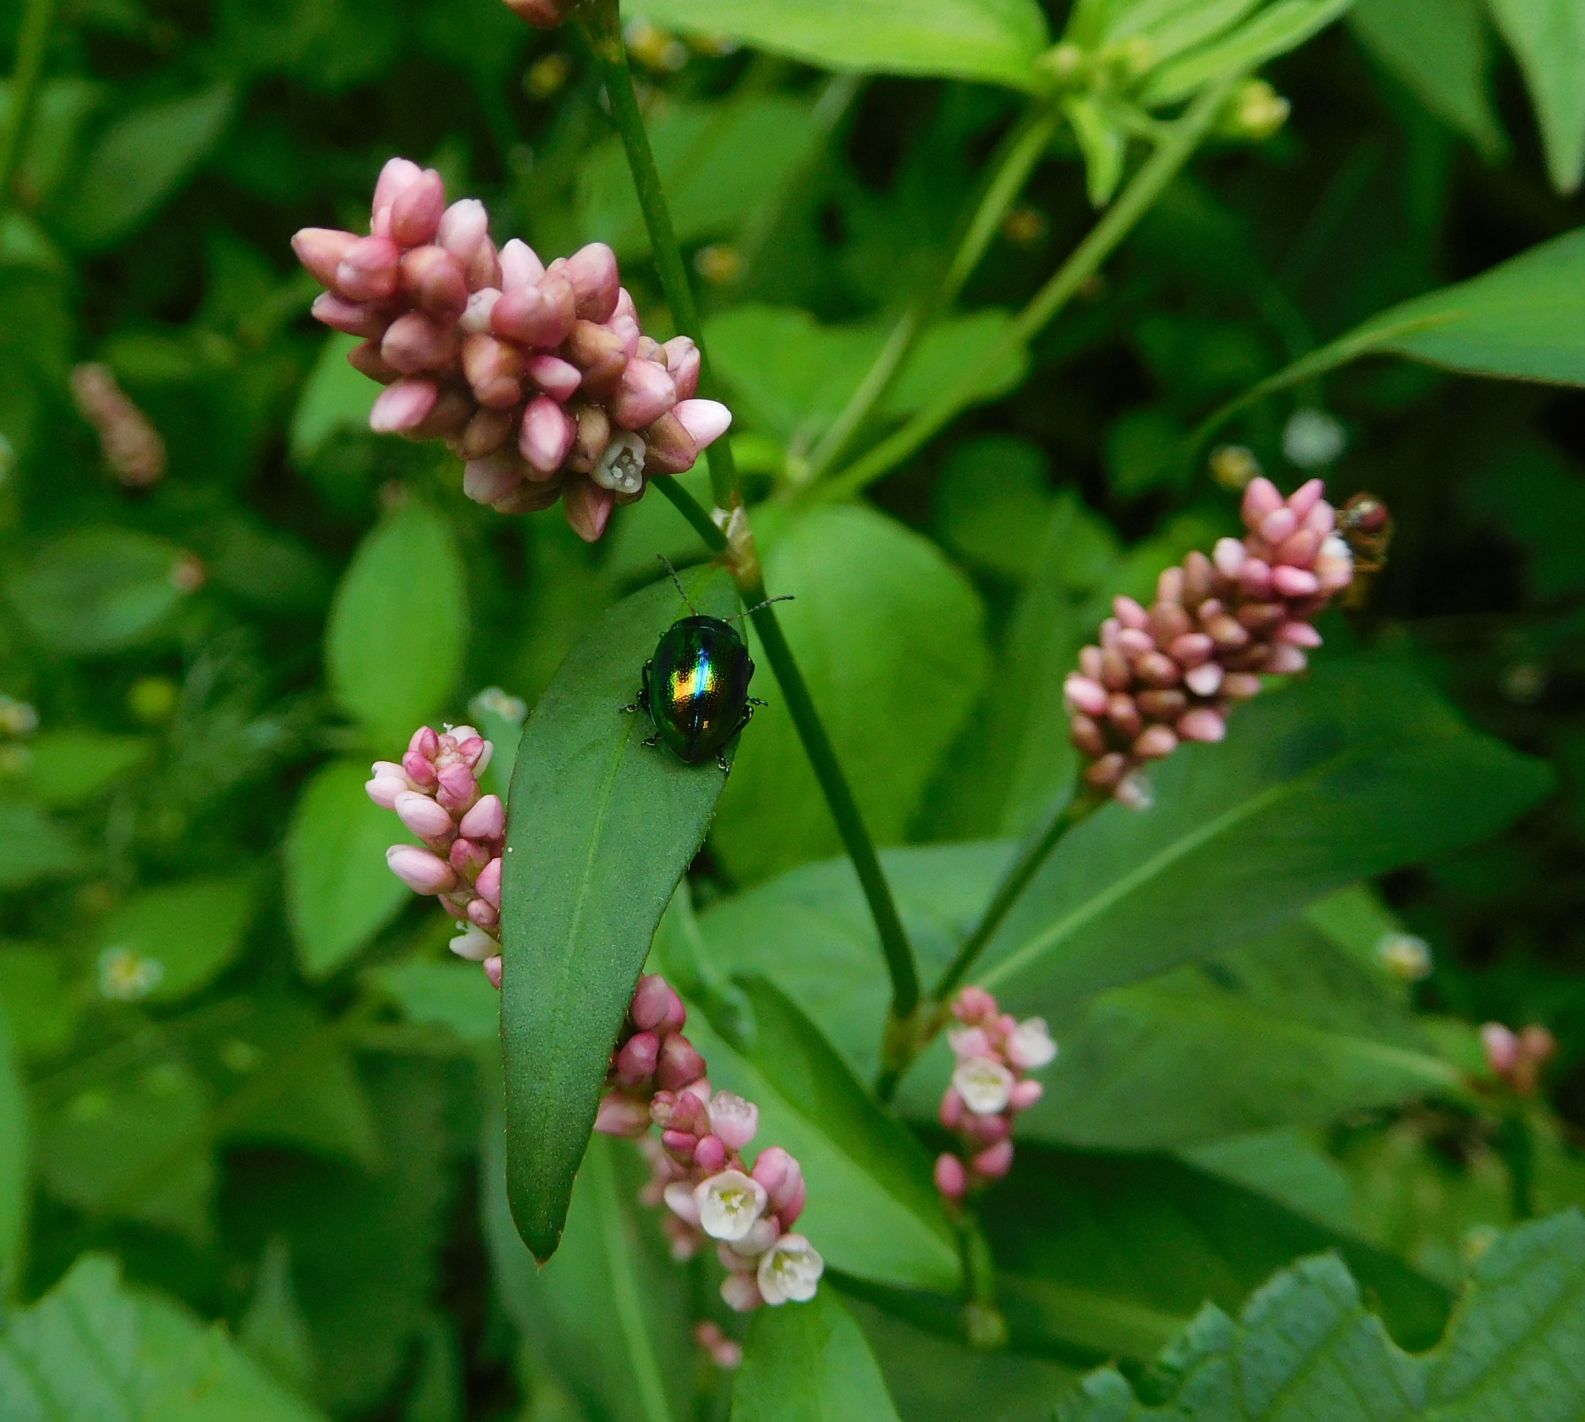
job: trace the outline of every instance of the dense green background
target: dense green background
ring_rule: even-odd
[[[632,41],[653,134],[732,405],[771,587],[797,593],[783,619],[880,841],[926,963],[944,963],[989,893],[1004,849],[1071,777],[1059,683],[1113,592],[1148,589],[1157,568],[1234,527],[1234,496],[1210,477],[1207,450],[1235,438],[1286,488],[1313,472],[1390,501],[1399,534],[1365,612],[1328,619],[1319,675],[1240,714],[1226,746],[1186,752],[1162,770],[1151,816],[1106,812],[1072,842],[986,961],[1013,1006],[1047,1013],[1064,1047],[1012,1181],[986,1202],[1011,1348],[971,1352],[950,1298],[955,1262],[916,1147],[857,1094],[873,1070],[885,986],[838,842],[769,678],[690,888],[661,929],[665,966],[694,987],[699,1045],[811,1169],[809,1231],[841,1277],[809,1311],[783,1310],[750,1348],[738,1416],[879,1416],[872,1350],[903,1417],[1041,1417],[1090,1365],[1117,1358],[1133,1379],[1207,1299],[1236,1317],[1254,1288],[1297,1257],[1334,1247],[1406,1347],[1436,1340],[1465,1265],[1498,1228],[1585,1201],[1585,419],[1585,287],[1585,24],[1566,0],[1368,1],[1262,71],[1294,108],[1272,139],[1215,138],[1057,323],[1011,357],[984,359],[1144,152],[1093,111],[1073,110],[957,306],[927,338],[855,451],[977,369],[974,408],[858,502],[811,497],[798,479],[911,291],[934,274],[992,150],[1039,85],[1032,62],[1070,18],[1033,0],[818,0],[653,0]],[[626,1146],[595,1143],[558,1258],[538,1277],[505,1212],[494,996],[382,864],[395,822],[362,796],[368,761],[395,753],[418,721],[480,717],[510,762],[514,697],[533,705],[571,645],[667,554],[697,557],[687,525],[653,495],[586,549],[553,513],[508,521],[465,502],[454,462],[362,428],[373,391],[305,315],[314,287],[291,263],[288,237],[304,224],[361,225],[378,165],[394,152],[431,164],[547,255],[609,240],[652,330],[670,334],[626,170],[573,37],[532,33],[493,0],[61,0],[44,48],[45,80],[0,238],[0,928],[0,1397],[42,1377],[67,1418],[627,1419],[726,1415],[730,1386],[693,1355],[685,1325],[714,1308],[714,1274],[669,1264]],[[165,439],[169,463],[152,487],[124,487],[70,401],[69,372],[103,360]],[[1506,1240],[1480,1267],[1509,1319],[1505,1260],[1560,1294],[1547,1348],[1576,1347],[1584,1247],[1567,1218]],[[1514,1102],[1482,1073],[1474,1023],[1547,1023],[1562,1045],[1539,1100]],[[1240,1328],[1324,1296],[1339,1319],[1360,1313],[1334,1263],[1283,1280]],[[1431,943],[1436,971],[1412,990],[1386,979],[1373,946],[1396,923]],[[1144,80],[1139,125],[1166,121],[1227,55]],[[1356,332],[1196,445],[1197,424],[1291,362]],[[1179,1347],[1182,1366],[1240,1346],[1220,1314]],[[946,1070],[931,1056],[904,1090],[904,1111],[926,1119]],[[1120,1417],[1122,1382],[1104,1376],[1074,1418]],[[1393,310],[1561,238],[1478,288]],[[705,960],[756,976],[742,999],[696,977]],[[22,6],[0,3],[0,68],[9,73]],[[1308,28],[1348,6],[1284,0]],[[756,1048],[730,1030],[746,1002],[762,1028]],[[821,1380],[793,1413],[787,1377]],[[748,48],[691,31],[737,24]]]

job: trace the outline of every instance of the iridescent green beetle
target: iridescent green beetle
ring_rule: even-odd
[[[625,713],[646,712],[655,729],[642,743],[649,748],[663,744],[686,764],[699,764],[713,755],[721,771],[729,770],[724,749],[749,722],[756,707],[768,704],[747,694],[755,667],[741,634],[730,624],[748,615],[747,611],[727,620],[698,613],[669,562],[661,558],[692,615],[677,620],[661,635],[652,658],[642,667],[641,686],[636,701],[622,708]],[[768,601],[791,600],[786,596]]]

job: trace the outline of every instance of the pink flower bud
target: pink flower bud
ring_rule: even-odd
[[[344,333],[368,339],[381,337],[389,321],[389,314],[373,304],[351,301],[333,292],[324,292],[311,305],[311,313],[314,318],[330,328]]]
[[[650,1124],[649,1111],[646,1103],[625,1093],[610,1091],[603,1096],[598,1107],[594,1128],[597,1133],[616,1137],[637,1138],[643,1136]]]
[[[403,291],[409,293],[425,311],[437,319],[449,323],[456,323],[466,310],[469,298],[463,265],[453,253],[438,245],[424,245],[404,253],[400,262],[400,284]]]
[[[947,1199],[954,1202],[963,1200],[967,1190],[967,1178],[963,1162],[955,1156],[948,1153],[944,1153],[938,1157],[935,1165],[934,1176],[938,1191]]]
[[[400,378],[400,372],[386,362],[380,353],[380,343],[371,339],[363,342],[346,353],[348,363],[362,374],[382,385],[388,385]]]
[[[492,794],[481,798],[463,818],[458,826],[458,832],[470,839],[480,841],[499,840],[504,837],[506,824],[505,807],[499,796]]]
[[[1219,713],[1208,708],[1200,708],[1187,712],[1177,723],[1177,732],[1184,740],[1209,743],[1220,742],[1226,735],[1226,722]]]
[[[503,289],[512,289],[537,283],[545,275],[545,267],[534,250],[518,238],[512,238],[501,247],[499,254]]]
[[[746,1273],[728,1273],[720,1286],[721,1297],[728,1307],[739,1313],[750,1313],[765,1301],[754,1276]],[[515,9],[527,3],[550,5],[554,0],[506,0]]]
[[[655,1031],[661,1029],[671,1014],[676,994],[664,978],[657,975],[646,975],[640,979],[632,1000],[630,1014],[635,1025],[641,1031]]]
[[[976,1174],[988,1180],[1003,1178],[1010,1170],[1014,1155],[1014,1148],[1011,1139],[1003,1139],[973,1157],[970,1163],[973,1170]]]
[[[728,1155],[728,1148],[721,1138],[715,1135],[706,1135],[698,1140],[693,1150],[693,1160],[696,1167],[704,1174],[713,1175],[724,1169]]]
[[[466,916],[469,921],[492,933],[499,925],[499,909],[484,898],[476,898],[467,903]]]
[[[613,249],[602,243],[590,243],[556,266],[574,290],[576,315],[580,318],[598,322],[608,321],[616,312],[620,286],[617,262]]]
[[[463,485],[466,496],[476,502],[492,506],[516,490],[526,477],[523,467],[516,455],[500,452],[469,461],[465,466]]]
[[[704,1075],[705,1065],[702,1057],[687,1039],[677,1034],[667,1036],[662,1046],[656,1072],[660,1086],[669,1091],[678,1092]],[[707,1113],[702,1119],[708,1123]]]
[[[412,790],[407,778],[399,765],[389,762],[375,762],[373,769],[373,777],[366,784],[365,788],[371,800],[382,808],[394,810],[397,797]]]
[[[998,1015],[999,1010],[995,997],[982,987],[970,986],[961,990],[952,1003],[952,1013],[960,1021],[967,1023],[981,1023],[992,1020]]]
[[[569,526],[586,542],[595,543],[604,533],[615,505],[615,497],[612,492],[586,481],[580,480],[569,485],[564,491],[565,510]]]
[[[370,413],[369,426],[376,433],[399,432],[418,426],[433,410],[439,394],[438,387],[429,379],[407,378],[388,386],[376,399]]]
[[[1512,1075],[1519,1061],[1521,1054],[1519,1038],[1508,1027],[1495,1022],[1488,1022],[1480,1030],[1480,1036],[1488,1065],[1496,1075],[1506,1078]]]
[[[662,348],[665,366],[673,381],[679,400],[691,400],[697,389],[701,367],[701,356],[695,343],[688,336],[677,336],[666,342]]]
[[[500,905],[501,879],[503,860],[499,855],[488,861],[478,874],[475,884],[475,888],[480,897],[493,906],[498,909]]]
[[[675,409],[660,417],[644,431],[645,451],[645,467],[648,472],[680,473],[692,468],[698,457],[699,446],[678,418]]]
[[[540,395],[531,400],[524,414],[519,434],[519,450],[531,469],[545,476],[553,474],[561,468],[571,447],[575,431],[573,424],[555,401],[547,396]]]
[[[303,228],[291,238],[293,250],[299,261],[321,285],[328,287],[334,283],[337,270],[348,249],[359,240],[354,234],[335,229],[317,228]]]
[[[443,214],[438,227],[436,242],[457,258],[466,269],[488,239],[488,214],[483,204],[475,199],[464,199],[450,205]]]
[[[636,1086],[649,1080],[654,1076],[661,1049],[661,1040],[652,1032],[639,1032],[630,1037],[618,1051],[613,1064],[613,1073],[618,1081],[627,1086]]]
[[[456,838],[449,846],[446,856],[454,871],[464,880],[473,880],[491,860],[491,849],[467,838]]]
[[[395,293],[399,278],[400,250],[396,243],[384,236],[371,236],[356,240],[345,250],[337,266],[333,288],[336,293],[351,301],[358,302],[387,299]]]
[[[689,399],[680,401],[672,412],[700,449],[706,448],[724,433],[731,426],[731,413],[725,405],[713,400]]]
[[[532,357],[527,364],[527,374],[536,386],[558,403],[565,404],[578,390],[582,380],[582,374],[576,365],[552,355],[542,354]]]
[[[454,825],[451,816],[430,796],[414,791],[408,791],[397,796],[392,807],[404,825],[421,838],[431,840],[449,837],[453,833]]]
[[[454,360],[458,347],[455,327],[423,313],[414,311],[397,317],[386,330],[379,349],[382,360],[392,368],[407,376],[424,370],[441,369]]]
[[[392,872],[413,891],[422,895],[438,894],[450,889],[456,882],[454,872],[446,861],[430,851],[409,845],[396,845],[387,850],[387,863]]]
[[[415,163],[403,157],[393,156],[382,167],[375,186],[371,210],[376,221],[389,222],[388,211],[399,196],[423,176],[423,170]]]
[[[1009,1109],[1015,1112],[1021,1112],[1029,1109],[1039,1101],[1045,1093],[1043,1083],[1033,1079],[1024,1079],[1014,1084],[1009,1096]]]
[[[1064,684],[1064,693],[1070,707],[1092,717],[1097,717],[1105,714],[1108,698],[1106,691],[1100,684],[1076,673],[1068,676]]]
[[[453,764],[445,766],[437,772],[436,798],[443,807],[459,816],[472,807],[478,795],[478,785],[473,772],[466,765]]]
[[[414,247],[434,241],[445,208],[444,185],[437,171],[430,169],[422,171],[403,185],[393,198],[390,210],[390,236],[403,247]]]
[[[1284,500],[1271,481],[1262,476],[1257,476],[1246,488],[1242,503],[1242,515],[1247,525],[1252,528],[1256,527],[1263,518],[1283,506]]]
[[[574,322],[572,293],[569,284],[547,276],[544,280],[503,292],[491,311],[491,326],[495,334],[533,348],[551,349],[566,340]]]
[[[501,991],[504,964],[502,956],[496,955],[486,959],[483,966],[487,979],[497,991]]]
[[[727,1150],[733,1153],[740,1151],[753,1139],[758,1127],[758,1107],[734,1093],[721,1092],[716,1094],[709,1106],[709,1116],[714,1134],[721,1139]]]

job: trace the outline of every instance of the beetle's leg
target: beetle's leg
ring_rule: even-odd
[[[644,739],[640,744],[647,748],[654,748],[658,746],[660,742],[660,734],[657,732]]]
[[[767,707],[769,703],[761,699],[749,697],[746,703],[751,707]]]
[[[730,766],[723,751],[718,753],[716,760],[717,765],[723,774],[730,772]]]
[[[620,711],[625,714],[633,714],[641,710],[648,711],[650,703],[650,686],[649,681],[652,661],[646,661],[641,670],[641,688],[635,701],[621,707]]]

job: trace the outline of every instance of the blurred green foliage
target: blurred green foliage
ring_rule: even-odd
[[[1076,0],[645,0],[628,30],[648,116],[729,398],[771,589],[796,593],[785,620],[929,968],[948,962],[1018,838],[1072,778],[1060,681],[1115,593],[1143,594],[1163,565],[1233,529],[1233,442],[1286,488],[1311,474],[1386,497],[1398,538],[1363,612],[1331,617],[1316,677],[1239,713],[1226,746],[1187,750],[1161,770],[1150,817],[1107,811],[1062,849],[986,962],[1017,1010],[1046,1012],[1064,1048],[1011,1180],[985,1209],[1009,1346],[970,1348],[924,1147],[868,1097],[885,994],[867,917],[838,844],[779,697],[757,717],[654,956],[687,994],[720,1084],[749,1093],[811,1172],[809,1228],[836,1271],[817,1306],[756,1319],[739,1401],[686,1335],[719,1308],[711,1262],[670,1262],[626,1146],[596,1142],[556,1261],[538,1276],[505,1208],[495,997],[382,863],[397,828],[361,785],[419,721],[476,719],[496,741],[501,790],[522,720],[577,639],[668,556],[698,558],[689,527],[657,496],[622,511],[601,547],[582,546],[553,514],[507,520],[465,502],[448,456],[366,432],[372,388],[305,314],[314,287],[289,258],[295,228],[361,222],[375,173],[392,152],[426,161],[548,255],[608,240],[651,328],[671,332],[619,149],[574,36],[528,31],[501,4],[280,0],[3,0],[0,72],[43,14],[42,76],[0,221],[0,1416],[98,1418],[620,1419],[880,1415],[881,1377],[903,1417],[1044,1417],[1086,1366],[1120,1360],[1066,1416],[1183,1415],[1177,1376],[1260,1341],[1273,1316],[1371,1330],[1341,1264],[1307,1264],[1248,1296],[1295,1257],[1334,1247],[1403,1345],[1441,1338],[1451,1294],[1499,1229],[1585,1202],[1585,477],[1585,269],[1585,12],[1571,0]],[[1001,138],[1059,80],[1065,118],[951,309],[939,315],[849,454],[963,387],[968,412],[856,502],[825,499],[815,457],[913,292],[933,289]],[[1017,340],[1014,313],[1075,247],[1193,92],[1239,66],[1257,66],[1293,111],[1273,133],[1236,111],[1051,328]],[[1471,1307],[1540,1308],[1498,1265],[1540,1252],[1535,1290],[1578,1288],[1578,1229],[1565,1219],[1492,1244]],[[1484,1072],[1473,1024],[1545,1022],[1562,1044],[1540,1097],[1504,1096]],[[128,460],[73,400],[87,362],[103,363],[158,438],[159,459]],[[1378,943],[1403,928],[1430,944],[1435,971],[1410,987],[1383,972]],[[927,1056],[901,1098],[927,1146],[945,1059]],[[15,133],[22,76],[0,83],[0,134]],[[1577,1309],[1527,1346],[1578,1347]],[[1147,1366],[1206,1302],[1214,1306],[1156,1370]],[[1372,1367],[1409,1367],[1379,1338]]]

